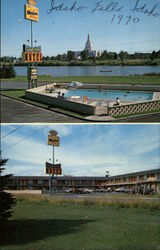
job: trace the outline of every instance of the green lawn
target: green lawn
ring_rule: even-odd
[[[72,82],[73,80],[88,83],[104,83],[113,84],[117,83],[124,84],[160,84],[160,77],[159,75],[147,76],[73,76],[57,77],[53,77],[48,75],[44,75],[42,76],[38,76],[38,81],[41,82]],[[17,76],[14,78],[2,79],[2,81],[18,82],[22,82],[26,81],[27,83],[27,77],[25,76]]]
[[[4,231],[3,238],[3,244],[0,250],[74,250],[136,250],[160,250],[160,210],[145,208],[122,208],[114,206],[109,206],[102,202],[100,204],[88,201],[82,202],[60,202],[52,198],[50,199],[40,199],[33,198],[28,200],[23,199],[19,199],[14,209],[13,217],[9,221]]]

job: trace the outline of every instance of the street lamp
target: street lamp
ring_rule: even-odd
[[[34,42],[36,46],[37,40],[34,41]]]
[[[109,171],[108,170],[104,172],[106,172],[106,177],[109,177]]]

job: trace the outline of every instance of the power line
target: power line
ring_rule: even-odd
[[[1,137],[1,140],[8,136],[23,126],[24,125],[22,125],[18,127],[13,130],[7,134]]]
[[[25,137],[17,142],[11,145],[5,149],[5,150],[9,149],[14,146],[29,138],[32,136],[33,136],[38,133],[46,127],[45,125],[44,127],[39,129],[39,130],[34,133],[33,133],[29,136]]]

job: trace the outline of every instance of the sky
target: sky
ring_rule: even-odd
[[[118,52],[122,50],[127,51],[130,53],[139,52],[149,52],[160,50],[160,33],[159,29],[160,17],[160,0],[120,0],[118,1],[110,0],[55,0],[37,0],[37,6],[39,9],[39,22],[33,22],[33,40],[37,40],[37,45],[41,45],[43,54],[45,56],[49,56],[66,53],[68,50],[77,51],[83,50],[86,42],[88,33],[90,34],[93,49],[98,50],[104,50]],[[24,6],[27,2],[24,0],[2,0],[1,3],[1,34],[2,38],[1,51],[1,56],[11,56],[20,57],[22,50],[22,44],[26,44],[28,39],[30,41],[30,21],[24,19]],[[59,5],[63,4],[63,8],[68,6],[68,9],[72,7],[75,1],[75,10],[64,10],[60,9]],[[52,11],[50,11],[52,2]]]
[[[2,157],[10,160],[7,162],[5,173],[11,173],[15,175],[36,175],[40,176],[44,175],[45,166],[45,162],[52,162],[52,156],[53,150],[52,146],[47,145],[47,137],[50,130],[53,129],[57,131],[60,137],[60,146],[55,148],[55,157],[56,163],[61,163],[62,165],[63,175],[82,176],[105,176],[107,170],[111,175],[115,175],[158,168],[160,168],[160,124],[123,124],[119,124],[102,125],[104,124],[80,125],[77,124],[73,125],[46,125],[2,125],[1,130],[1,139]]]

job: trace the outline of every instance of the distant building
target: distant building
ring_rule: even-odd
[[[98,50],[93,50],[92,44],[91,43],[90,36],[88,33],[87,42],[86,40],[84,51],[87,51],[88,52],[88,56],[91,58],[95,58],[93,57],[97,58],[101,57],[101,56],[103,53],[104,52],[99,50],[97,51]],[[75,51],[74,53],[75,59],[81,59],[81,52],[83,51]]]

